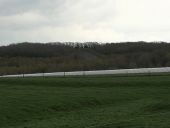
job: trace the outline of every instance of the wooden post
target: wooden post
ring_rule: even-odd
[[[64,78],[65,76],[65,71],[64,73]]]
[[[85,75],[85,71],[83,71],[83,75],[85,78],[86,73]]]
[[[45,78],[44,73],[43,71],[43,78]]]

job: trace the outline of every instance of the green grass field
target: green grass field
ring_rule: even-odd
[[[0,79],[0,128],[170,128],[170,76],[154,76],[118,77],[108,76],[106,77],[65,78],[9,78],[11,79],[3,78]]]

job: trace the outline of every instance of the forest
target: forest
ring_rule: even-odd
[[[41,73],[49,72],[72,71],[97,70],[125,69],[132,68],[138,68],[161,67],[166,67],[170,66],[170,43],[162,42],[146,42],[141,41],[137,42],[132,42],[110,43],[86,42],[85,43],[73,42],[62,42],[40,43],[35,43],[27,42],[12,44],[5,46],[0,46],[0,75],[12,74]]]

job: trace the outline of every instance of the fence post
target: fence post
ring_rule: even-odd
[[[127,69],[127,78],[129,75],[129,73]]]
[[[151,76],[151,73],[149,69],[148,70],[148,75]]]
[[[64,78],[65,76],[65,71],[64,73]]]
[[[84,70],[83,73],[84,78],[86,75]]]

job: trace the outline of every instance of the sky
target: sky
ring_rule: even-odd
[[[12,43],[25,42],[68,42],[68,41],[75,42],[86,42],[90,41],[105,42],[112,42],[135,41],[170,41],[170,0],[0,0],[0,45],[4,45]]]

